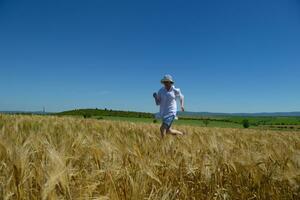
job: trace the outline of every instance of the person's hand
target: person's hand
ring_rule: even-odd
[[[155,93],[157,92],[153,93],[153,96],[156,100],[157,96],[157,93]]]
[[[184,112],[185,111],[184,106],[181,106],[181,111]]]

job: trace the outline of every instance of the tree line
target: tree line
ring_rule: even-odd
[[[126,111],[122,111],[107,109],[101,109],[95,108],[97,109],[78,109],[57,113],[57,115],[69,115],[82,116],[85,118],[89,118],[95,116],[106,116],[125,117],[144,118],[153,118],[153,114],[151,113],[142,112]]]

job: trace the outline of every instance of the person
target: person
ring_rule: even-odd
[[[153,96],[155,100],[156,105],[161,107],[160,108],[159,116],[162,120],[162,124],[160,128],[161,135],[162,139],[166,134],[177,135],[184,135],[184,133],[180,131],[171,128],[173,122],[176,118],[177,112],[177,101],[175,100],[179,99],[180,101],[181,110],[184,111],[184,97],[181,92],[179,88],[175,88],[173,79],[171,75],[165,75],[161,81],[161,82],[164,86],[157,92],[159,93],[154,93]]]

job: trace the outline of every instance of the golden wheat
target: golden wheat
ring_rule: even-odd
[[[183,137],[167,137],[162,141],[159,136],[159,125],[151,124],[140,124],[94,120],[88,120],[65,117],[25,116],[18,116],[0,115],[0,199],[132,199],[136,200],[149,199],[214,199],[218,200],[241,199],[300,199],[300,134],[296,132],[285,132],[233,129],[207,128],[179,126],[190,134]]]

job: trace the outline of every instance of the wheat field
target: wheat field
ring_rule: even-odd
[[[64,117],[44,116],[26,116],[0,115],[0,199],[112,199],[120,200],[131,199],[135,200],[152,199],[192,199],[199,200],[203,199],[226,200],[285,199],[289,200],[300,199],[300,132],[283,132],[252,130],[190,127],[184,126],[177,127],[189,133],[182,137],[169,136],[162,140],[159,136],[159,124],[152,124],[134,123]]]

